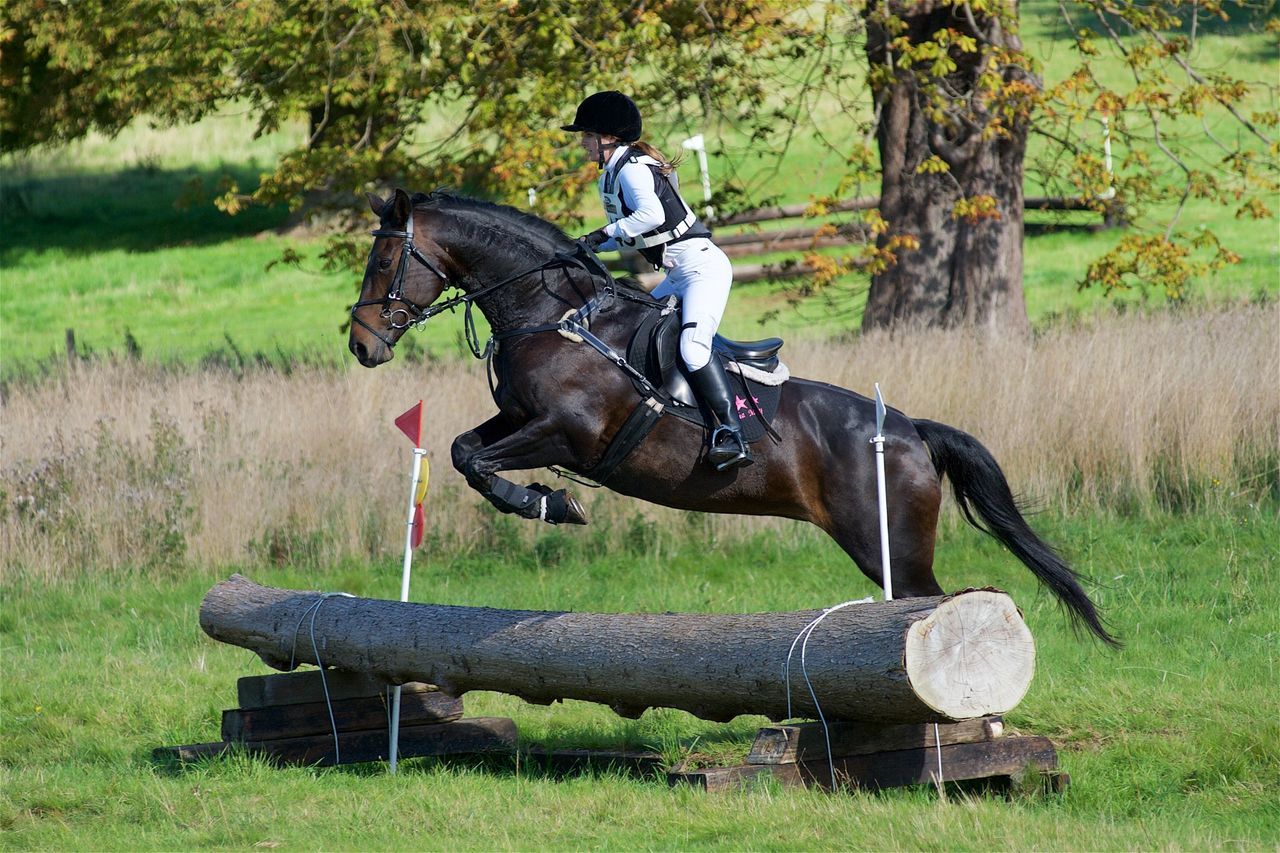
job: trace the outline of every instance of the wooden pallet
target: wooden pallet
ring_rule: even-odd
[[[265,756],[283,764],[328,766],[389,759],[390,687],[363,674],[327,670],[322,681],[320,669],[286,674],[240,678],[237,685],[239,707],[223,711],[221,741],[155,749],[153,754],[156,759],[186,762],[216,756],[237,749]],[[514,722],[506,718],[463,718],[463,701],[440,692],[432,685],[412,683],[402,686],[398,755],[402,758],[514,751],[518,734]]]
[[[729,767],[677,768],[668,773],[662,756],[654,752],[529,748],[517,752],[517,729],[508,718],[463,718],[462,702],[424,683],[402,685],[399,757],[507,754],[556,776],[603,770],[651,778],[665,774],[670,785],[688,784],[707,791],[742,789],[769,777],[787,787],[868,788],[978,781],[986,787],[1062,791],[1070,777],[1058,771],[1056,750],[1046,737],[1006,736],[1000,716],[943,724],[884,725],[834,722],[825,730],[819,722],[761,728],[744,764]],[[390,692],[388,686],[363,674],[327,670],[322,685],[319,669],[287,674],[240,678],[237,685],[238,708],[223,711],[221,741],[159,748],[152,753],[158,760],[195,761],[241,749],[289,765],[325,766],[387,760],[389,749]]]
[[[1058,772],[1056,750],[1046,737],[1005,736],[999,716],[953,723],[893,725],[832,722],[826,732],[819,722],[761,728],[745,764],[736,766],[678,770],[668,775],[670,784],[687,784],[712,792],[755,786],[760,779],[771,778],[788,787],[854,788],[877,789],[918,784],[939,784],[980,780],[997,789],[1026,784],[1028,777],[1044,783],[1046,790],[1061,791],[1069,781],[1068,775]]]

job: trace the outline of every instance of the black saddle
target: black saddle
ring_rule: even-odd
[[[656,387],[660,388],[676,404],[667,407],[667,412],[702,426],[715,422],[702,409],[687,376],[687,369],[679,355],[680,315],[678,309],[665,312],[653,311],[638,327],[628,347],[627,360]],[[754,441],[765,433],[776,409],[782,386],[766,386],[744,378],[736,373],[729,373],[747,442]],[[777,368],[783,340],[775,337],[751,342],[734,341],[717,334],[713,342],[713,354],[726,362],[733,361],[770,372]]]
[[[686,368],[678,353],[681,325],[678,309],[664,314],[656,312],[639,327],[628,351],[628,360],[643,372],[649,381],[662,389],[676,402],[697,409],[698,401],[688,381]],[[750,342],[733,341],[717,334],[713,342],[713,352],[728,360],[743,363],[770,373],[779,365],[778,353],[784,342],[779,337]]]

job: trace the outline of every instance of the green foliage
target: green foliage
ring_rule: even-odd
[[[84,3],[59,7],[30,0],[9,5],[5,70],[1,81],[15,93],[2,115],[5,151],[76,138],[92,128],[114,133],[135,116],[149,115],[166,122],[191,121],[229,98],[248,103],[258,118],[258,133],[268,133],[302,114],[310,118],[306,143],[288,152],[254,189],[232,179],[219,200],[232,213],[249,203],[319,204],[327,199],[345,208],[374,184],[392,179],[415,187],[453,186],[509,201],[522,200],[528,187],[535,187],[550,214],[569,217],[591,176],[586,168],[565,169],[565,134],[557,128],[571,117],[573,106],[606,67],[612,84],[629,89],[653,105],[676,105],[698,92],[744,109],[765,97],[761,84],[740,68],[774,41],[764,34],[777,15],[766,2],[662,2],[637,8],[502,0],[388,6],[357,0],[313,4],[275,0],[250,4]]]
[[[1030,2],[1030,28],[1015,3],[947,0],[817,5],[784,0],[673,0],[635,5],[507,0],[388,5],[356,0],[309,3],[275,0],[247,4],[14,0],[4,10],[0,148],[12,152],[80,138],[92,129],[114,134],[142,115],[162,123],[192,122],[229,101],[248,106],[262,135],[306,117],[307,131],[259,180],[229,173],[218,189],[220,207],[233,212],[262,204],[362,214],[360,192],[390,182],[425,189],[443,185],[502,201],[525,204],[527,189],[538,190],[537,212],[567,226],[576,224],[594,172],[559,128],[583,93],[606,85],[634,92],[659,135],[675,128],[706,131],[728,163],[717,202],[722,213],[777,197],[767,182],[794,148],[830,149],[846,167],[805,191],[820,200],[876,191],[879,165],[870,144],[889,102],[907,90],[929,129],[929,156],[906,167],[962,187],[955,217],[972,224],[1021,214],[993,209],[988,192],[967,176],[981,146],[1032,130],[1027,174],[1047,192],[1124,206],[1145,232],[1142,245],[1118,245],[1079,280],[1113,290],[1144,279],[1152,265],[1135,257],[1146,250],[1159,255],[1156,286],[1178,297],[1189,275],[1231,262],[1242,247],[1220,248],[1212,235],[1178,228],[1185,205],[1199,199],[1229,206],[1241,216],[1269,218],[1277,181],[1275,80],[1257,82],[1217,57],[1236,42],[1247,49],[1273,50],[1273,6],[1240,0],[1182,0],[1166,4],[1077,0],[1052,7]],[[824,269],[815,280],[818,289],[858,262],[878,275],[923,235],[892,232],[878,246]],[[1045,16],[1053,16],[1046,38],[1068,42],[1076,60],[1047,78],[1039,55],[1023,45],[1024,30],[1042,28]],[[331,264],[357,265],[363,255],[338,238],[323,257]],[[1108,170],[1097,144],[1099,121],[1107,120],[1119,164]]]

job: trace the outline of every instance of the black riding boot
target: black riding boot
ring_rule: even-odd
[[[753,461],[748,452],[736,411],[733,405],[733,396],[724,367],[718,357],[713,356],[712,360],[704,367],[688,373],[693,389],[719,421],[719,426],[712,432],[708,449],[708,461],[718,472],[739,465],[747,465]]]

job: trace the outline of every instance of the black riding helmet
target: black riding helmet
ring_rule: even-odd
[[[605,91],[590,95],[579,104],[573,124],[561,126],[562,130],[573,132],[589,132],[613,136],[626,143],[634,142],[640,139],[642,128],[642,118],[634,101],[625,94],[615,91]]]

